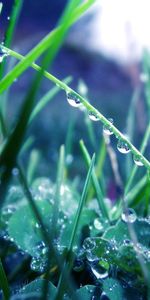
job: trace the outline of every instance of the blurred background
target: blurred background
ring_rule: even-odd
[[[149,1],[145,0],[141,1],[129,0],[123,1],[115,0],[99,1],[81,19],[69,32],[59,53],[50,69],[53,74],[62,79],[69,75],[73,78],[71,85],[76,91],[84,84],[87,89],[87,96],[91,103],[103,113],[107,118],[112,118],[118,129],[129,135],[128,129],[129,113],[132,107],[132,132],[131,140],[139,148],[148,120],[143,89],[143,81],[147,80],[142,72],[142,55],[144,47],[148,48],[150,43],[149,30],[149,10],[150,6]],[[30,129],[35,139],[34,147],[41,148],[44,154],[43,160],[56,161],[60,144],[66,143],[66,137],[70,124],[74,123],[74,128],[72,140],[72,152],[78,154],[79,152],[79,141],[81,138],[86,142],[91,153],[98,150],[102,140],[102,127],[98,124],[93,124],[94,129],[95,141],[93,145],[89,138],[85,124],[87,117],[83,118],[82,112],[68,106],[64,92],[60,92],[55,98],[40,114]],[[38,1],[26,0],[24,2],[20,18],[17,26],[12,48],[23,54],[27,53],[43,37],[56,26],[58,20],[67,2],[64,0],[46,0]],[[30,70],[31,77],[28,69],[19,79],[12,88],[12,92],[9,97],[9,106],[8,117],[11,121],[15,119],[24,98],[26,91],[30,84],[34,71]],[[3,0],[3,10],[0,19],[0,31],[1,41],[3,41],[12,7],[13,0]],[[54,85],[49,81],[44,79],[38,96],[39,98],[50,89]],[[72,175],[76,174],[81,166],[80,160],[77,159],[72,169]],[[119,153],[119,160],[123,161],[121,168],[125,168],[125,160]],[[17,105],[14,111],[14,101]],[[8,59],[11,65],[11,58]],[[112,137],[112,144],[115,142]]]

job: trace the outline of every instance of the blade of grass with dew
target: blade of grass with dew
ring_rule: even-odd
[[[57,223],[59,216],[59,208],[60,202],[61,190],[64,177],[65,161],[65,149],[63,144],[60,148],[59,158],[58,162],[57,175],[56,186],[55,190],[54,203],[53,209],[52,226],[53,230],[52,234],[54,239],[57,238]]]
[[[60,90],[60,87],[56,86],[54,86],[51,90],[46,93],[39,101],[33,110],[33,111],[29,120],[29,125],[34,119],[48,103],[54,99],[54,95],[55,97]],[[62,81],[67,84],[71,84],[70,83],[72,80],[71,76],[66,78]]]
[[[50,265],[51,257],[55,257],[54,258],[56,261],[58,268],[59,272],[61,272],[63,265],[62,259],[58,254],[54,247],[54,245],[53,241],[51,237],[48,233],[41,216],[34,200],[31,192],[29,188],[27,183],[26,178],[22,169],[23,168],[19,166],[18,168],[19,170],[19,174],[18,179],[21,185],[30,206],[40,226],[41,233],[43,237],[43,241],[47,244],[50,250],[49,252],[48,250],[48,259],[47,268]],[[70,277],[66,271],[64,274],[65,281],[70,283],[67,287],[67,289],[70,296],[71,294],[72,300],[79,300],[72,296],[74,290],[74,286],[72,280],[71,282]],[[46,273],[45,278],[46,279],[50,278],[49,277],[49,268],[48,268]],[[45,294],[42,300],[45,300]]]
[[[39,151],[34,149],[35,150],[32,150],[31,154],[30,154],[28,166],[27,173],[27,180],[29,187],[32,184],[36,170],[38,165],[40,161],[40,153]]]
[[[132,97],[127,116],[126,125],[126,133],[130,140],[133,142],[133,138],[135,127],[135,110],[137,103],[139,99],[140,93],[140,89],[141,88],[137,87],[134,92]],[[126,176],[127,178],[129,173],[130,174],[132,167],[132,158],[131,156],[127,156],[126,159]]]
[[[5,273],[1,259],[0,260],[0,288],[1,288],[3,292],[3,296],[2,300],[9,300],[10,296],[10,290],[9,285],[6,274]]]
[[[94,186],[97,197],[98,204],[101,212],[104,218],[108,219],[109,221],[109,214],[106,206],[103,200],[103,198],[104,198],[102,193],[101,188],[96,175],[95,172],[94,168],[93,167],[92,176],[93,186]],[[83,141],[81,139],[80,143],[80,147],[87,165],[89,168],[90,162],[91,164],[91,159],[89,154],[85,146]]]
[[[77,230],[79,225],[80,220],[82,213],[83,208],[86,200],[88,190],[91,178],[95,160],[95,154],[94,154],[91,161],[87,176],[85,182],[83,190],[78,207],[75,218],[73,226],[72,234],[71,235],[69,244],[68,249],[68,257],[67,257],[63,267],[61,275],[59,281],[58,285],[58,289],[55,300],[59,300],[63,299],[64,293],[66,289],[66,284],[64,279],[64,275],[67,269],[69,273],[72,266],[73,262],[71,254],[74,244]]]
[[[127,145],[132,154],[139,157],[145,167],[149,170],[150,170],[150,163],[138,149],[130,142],[128,138],[119,131],[116,126],[109,121],[104,115],[93,106],[83,97],[68,86],[60,80],[51,74],[47,72],[46,71],[46,75],[44,71],[44,74],[47,78],[53,82],[61,88],[67,92],[72,93],[73,93],[74,96],[78,98],[87,110],[96,115],[99,120],[103,123],[103,125],[108,127],[116,137],[116,138],[120,140]],[[38,71],[40,71],[41,68],[37,65],[36,64],[32,64],[32,67]],[[16,52],[12,51],[11,50],[11,54],[16,56],[17,58],[18,54]],[[21,57],[20,58],[20,53],[18,58],[23,60],[21,55]]]
[[[1,80],[0,85],[0,94],[8,88],[14,81],[17,78],[39,57],[52,45],[57,35],[61,29],[61,26],[60,26],[54,30],[47,35],[47,36],[43,38],[41,42],[38,43],[20,62]],[[75,9],[69,24],[68,22],[69,27],[79,19],[83,13],[96,1],[94,0],[88,0]],[[11,55],[17,53],[13,51],[11,51],[13,50],[8,49],[9,54]],[[15,55],[13,56],[20,60],[20,55],[17,57]],[[6,46],[3,48],[7,50]]]
[[[89,115],[86,110],[83,109],[85,125],[86,125],[87,131],[89,138],[89,139],[94,150],[96,149],[96,140],[94,131],[93,124],[89,118]],[[88,97],[88,88],[84,81],[81,78],[78,83],[78,91],[80,95],[87,99]]]

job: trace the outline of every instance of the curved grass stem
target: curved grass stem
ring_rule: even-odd
[[[106,126],[108,126],[113,133],[117,139],[123,141],[128,147],[134,156],[137,156],[141,161],[146,168],[150,171],[150,163],[140,151],[129,141],[127,137],[120,132],[107,118],[93,106],[83,97],[75,91],[72,89],[66,84],[57,78],[53,75],[46,71],[44,71],[43,75],[52,82],[57,85],[67,93],[73,93],[74,96],[78,98],[86,109],[97,116],[98,119]],[[7,51],[9,51],[9,55],[10,55],[18,59],[23,61],[24,59],[24,57],[18,53],[12,50],[5,48],[3,48]],[[41,67],[34,63],[32,63],[31,66],[33,68],[37,71],[41,71]]]

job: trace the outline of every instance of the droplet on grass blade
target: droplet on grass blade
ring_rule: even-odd
[[[95,113],[91,111],[90,110],[89,115],[90,120],[95,121],[99,121],[98,115]]]
[[[128,208],[126,209],[125,209],[121,216],[123,222],[124,221],[126,223],[134,223],[136,221],[137,217],[135,212],[132,208]]]
[[[117,148],[120,153],[125,154],[129,153],[130,151],[130,149],[127,143],[122,140],[119,140],[117,144]]]
[[[67,100],[70,105],[74,107],[79,107],[81,105],[81,101],[80,100],[74,93],[70,92],[68,93],[67,94]]]
[[[103,132],[108,135],[112,135],[113,133],[113,132],[110,127],[109,125],[104,125],[103,128]],[[113,120],[114,119],[110,118],[108,119],[111,124],[113,124]]]
[[[0,47],[0,63],[2,63],[5,57],[9,55],[7,51],[1,46]]]
[[[91,239],[93,238],[86,238],[84,242],[83,247],[85,250],[93,250],[95,248],[96,244],[94,240]]]
[[[138,166],[143,166],[144,165],[139,156],[135,156],[133,157],[134,163]]]

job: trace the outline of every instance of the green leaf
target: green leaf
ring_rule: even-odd
[[[110,278],[108,278],[104,280],[103,286],[103,290],[109,298],[111,300],[119,300],[124,299],[123,293],[123,289],[121,285],[118,280]]]
[[[41,231],[38,223],[29,205],[25,205],[21,207],[12,215],[12,216],[9,221],[8,226],[8,232],[10,236],[13,240],[20,248],[28,253],[32,256],[33,256],[37,255],[38,249],[38,245],[41,243],[42,239]],[[48,231],[50,232],[50,218],[51,216],[52,208],[48,202],[44,201],[42,202],[40,201],[36,203],[36,204],[45,225]]]
[[[100,299],[100,296],[101,292],[100,288],[93,285],[87,285],[77,290],[76,295],[77,295],[79,299],[86,300],[92,300],[90,299],[96,300]]]
[[[40,300],[42,296],[43,289],[43,285],[45,281],[44,279],[37,279],[23,287],[18,293],[11,298],[13,300],[29,299],[33,299]],[[55,298],[56,292],[56,288],[50,281],[48,284],[48,293],[47,295],[48,299],[54,300]]]
[[[116,244],[121,245],[126,239],[131,240],[128,229],[127,223],[123,222],[124,221],[119,220],[116,225],[111,227],[107,230],[103,236],[104,238],[109,240],[113,239],[118,243]],[[139,243],[144,246],[148,248],[150,247],[150,240],[149,236],[150,228],[150,222],[146,218],[144,219],[138,219],[132,224],[137,237]]]

